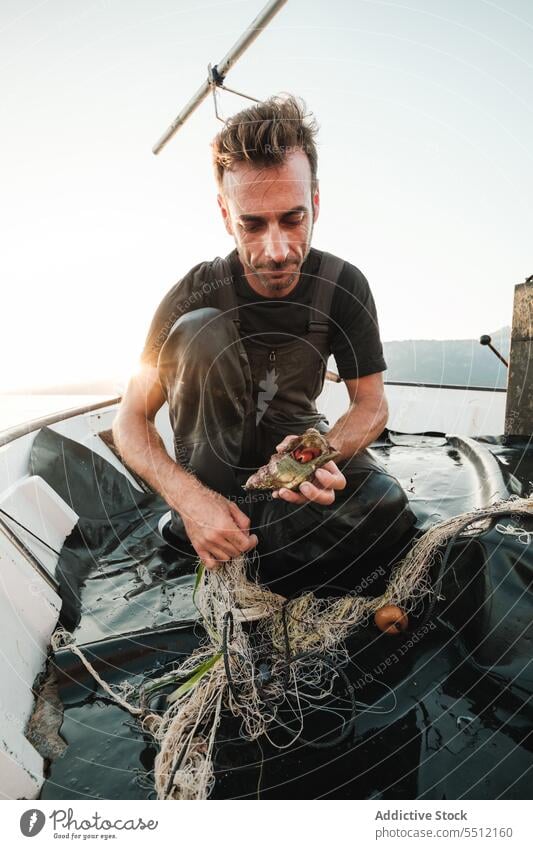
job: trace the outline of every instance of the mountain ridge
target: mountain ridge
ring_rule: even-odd
[[[382,343],[387,369],[384,373],[384,381],[444,384],[467,386],[485,386],[491,388],[507,388],[507,369],[488,347],[480,345],[479,339],[408,339],[404,340],[391,340]],[[105,394],[122,395],[129,375],[112,374],[97,377],[89,381],[63,384],[57,383],[44,387],[32,387],[4,393],[8,395],[34,395]],[[511,327],[505,326],[489,334],[495,347],[508,361],[510,347]]]

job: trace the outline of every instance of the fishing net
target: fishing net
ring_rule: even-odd
[[[298,700],[298,695],[330,691],[332,677],[338,673],[346,659],[345,639],[356,626],[363,626],[376,611],[386,605],[395,605],[413,614],[425,596],[438,596],[440,582],[432,583],[430,577],[439,557],[443,557],[442,546],[462,533],[475,533],[486,529],[492,518],[509,512],[509,502],[502,502],[487,509],[464,514],[438,524],[426,533],[394,569],[384,593],[378,597],[348,595],[338,598],[319,598],[310,592],[288,601],[248,580],[245,557],[231,561],[214,571],[199,567],[195,597],[209,640],[175,671],[176,679],[185,681],[169,699],[170,704],[163,716],[149,716],[147,720],[160,748],[155,764],[155,782],[158,798],[189,799],[206,798],[214,784],[212,757],[215,736],[223,708],[240,718],[245,736],[252,740],[268,733],[279,717],[282,705],[289,699]],[[517,499],[512,502],[512,514],[533,513],[532,499]],[[265,656],[269,661],[265,675]],[[249,623],[254,620],[253,633]]]
[[[272,742],[273,729],[284,728],[286,742],[275,744],[284,749],[303,736],[303,705],[327,701],[339,679],[352,712],[336,731],[335,744],[353,732],[355,712],[355,693],[343,668],[349,660],[345,640],[355,628],[364,626],[377,611],[388,605],[395,605],[408,615],[416,615],[423,609],[426,620],[434,612],[452,543],[460,537],[473,536],[487,529],[496,517],[507,515],[517,518],[533,513],[533,498],[515,498],[441,522],[424,534],[392,572],[384,592],[378,598],[351,594],[323,599],[309,591],[289,601],[248,579],[250,562],[244,557],[229,561],[213,571],[198,565],[194,596],[207,639],[190,657],[166,674],[141,687],[138,707],[127,703],[125,689],[116,694],[106,685],[106,691],[141,720],[143,728],[152,734],[159,747],[154,766],[155,788],[159,799],[207,799],[215,783],[213,760],[216,735],[223,713],[228,711],[240,721],[242,736],[251,741],[265,735]],[[172,686],[164,712],[155,712],[150,706],[153,695]],[[313,742],[316,747],[331,745],[329,739]],[[57,648],[62,638],[57,631],[52,644]],[[288,713],[295,721],[286,723]],[[76,650],[89,669],[81,651]]]

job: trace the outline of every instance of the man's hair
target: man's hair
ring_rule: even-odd
[[[318,159],[315,137],[318,131],[318,125],[313,115],[307,112],[305,102],[300,98],[288,94],[273,96],[239,112],[229,118],[211,143],[215,173],[218,186],[222,189],[224,171],[231,170],[234,163],[247,161],[254,165],[269,167],[282,164],[288,154],[300,148],[307,155],[311,170],[311,189],[313,193],[318,185],[317,173]]]

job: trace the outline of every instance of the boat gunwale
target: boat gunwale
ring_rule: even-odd
[[[113,406],[121,401],[122,396],[116,396],[105,400],[77,407],[69,408],[37,418],[16,426],[9,428],[4,431],[0,432],[0,448],[41,428],[51,425],[55,423],[100,409]]]
[[[121,401],[123,396],[119,395],[106,400],[76,407],[70,408],[43,416],[12,427],[0,432],[0,448],[43,427],[102,408],[115,405]],[[506,393],[508,389],[498,387],[424,383],[416,382],[392,381],[384,381],[384,385],[426,388],[459,390],[466,391],[480,391],[502,393]]]

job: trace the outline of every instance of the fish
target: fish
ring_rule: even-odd
[[[309,428],[302,434],[294,437],[281,452],[274,453],[268,462],[249,477],[243,486],[244,490],[273,490],[284,488],[295,491],[303,482],[308,481],[312,478],[316,470],[331,460],[337,459],[341,456],[339,452],[329,444],[325,437],[316,428]]]

